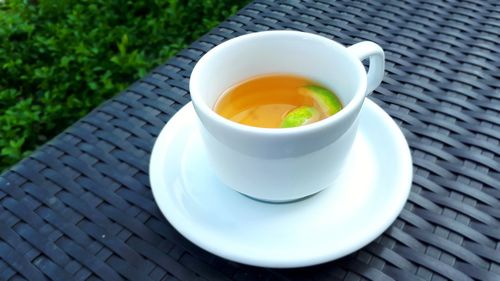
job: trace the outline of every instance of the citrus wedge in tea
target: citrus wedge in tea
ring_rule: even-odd
[[[281,125],[282,128],[289,128],[301,126],[309,124],[317,121],[320,119],[320,115],[317,109],[313,107],[309,106],[300,106],[288,112],[285,116]]]
[[[336,113],[341,110],[342,106],[341,102],[333,92],[323,87],[315,85],[310,85],[299,88],[299,93],[310,97],[314,100],[317,105],[326,116],[330,116]]]

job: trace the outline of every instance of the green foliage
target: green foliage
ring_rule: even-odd
[[[102,102],[117,93],[209,30],[240,8],[248,1],[228,0],[205,0],[201,1],[177,0],[162,1],[156,0],[49,0],[33,1],[8,0],[0,2],[0,171],[24,157],[32,150],[57,134]]]

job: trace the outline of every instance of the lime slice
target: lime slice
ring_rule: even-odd
[[[283,128],[289,128],[296,127],[309,124],[313,122],[318,121],[320,117],[318,110],[313,107],[307,106],[300,106],[288,112],[283,119],[281,126]]]
[[[336,113],[341,110],[342,106],[341,102],[333,92],[329,90],[319,86],[313,85],[310,85],[299,88],[299,93],[305,95],[309,96],[314,99],[314,100],[321,110],[325,115],[330,116]]]

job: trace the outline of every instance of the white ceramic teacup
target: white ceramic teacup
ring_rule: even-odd
[[[203,140],[214,171],[221,181],[233,189],[245,195],[265,201],[282,202],[299,199],[316,193],[335,184],[335,179],[342,169],[344,161],[354,140],[357,128],[357,117],[365,99],[382,81],[384,70],[384,52],[376,43],[366,41],[347,47],[321,36],[297,31],[266,31],[241,36],[227,41],[215,47],[203,56],[195,66],[190,79],[190,91],[195,110],[198,116]],[[275,73],[299,75],[314,80],[334,91],[345,106],[340,112],[326,119],[301,127],[282,129],[257,128],[236,123],[217,114],[213,109],[216,102],[223,92],[238,83],[256,76]],[[369,70],[367,74],[361,61],[370,58]]]

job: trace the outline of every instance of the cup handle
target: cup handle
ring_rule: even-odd
[[[370,59],[369,64],[369,69],[367,75],[367,83],[366,96],[370,95],[381,83],[384,75],[385,63],[385,57],[383,49],[375,43],[368,41],[362,41],[364,42],[357,43],[347,48],[349,52],[350,52],[355,56],[361,61],[368,58]]]

